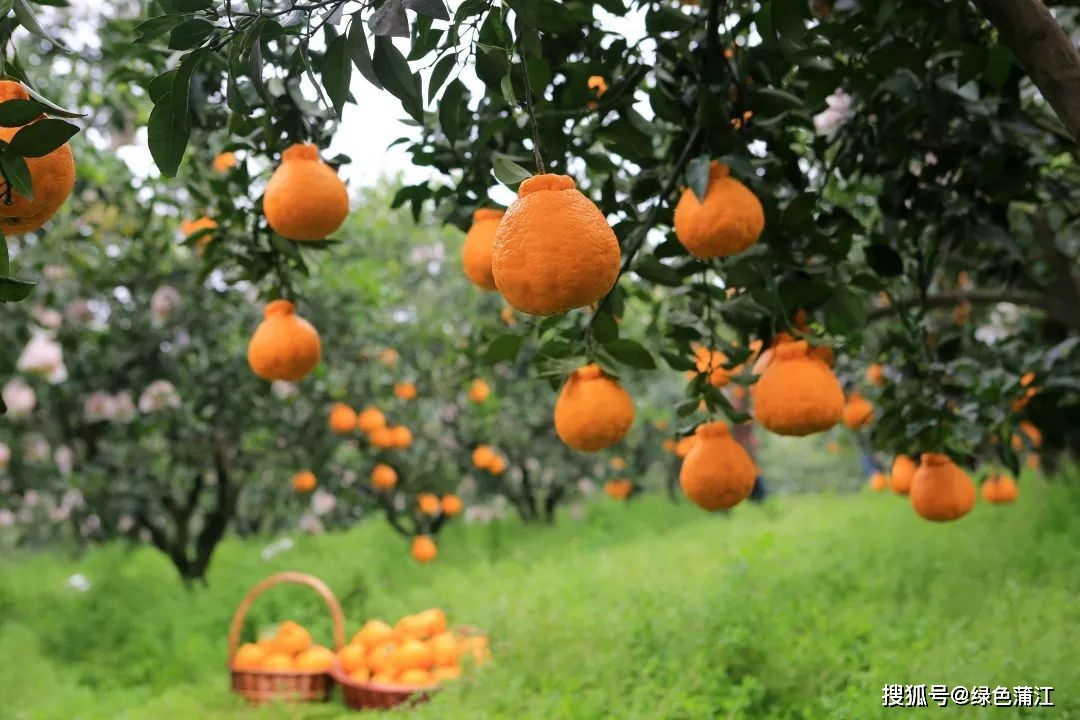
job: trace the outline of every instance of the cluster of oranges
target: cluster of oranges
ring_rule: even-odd
[[[607,496],[617,500],[625,500],[630,497],[634,489],[634,482],[628,479],[623,478],[606,481],[604,485],[604,492]]]
[[[413,443],[413,434],[405,425],[389,425],[385,414],[375,406],[368,406],[358,413],[347,404],[338,402],[331,409],[327,424],[332,432],[345,435],[360,432],[365,434],[372,447],[382,450],[406,449]],[[412,397],[415,397],[415,387],[408,382],[403,385],[411,389]],[[395,393],[399,391],[396,386]]]
[[[341,669],[355,682],[424,687],[429,687],[458,678],[469,663],[482,664],[491,660],[488,637],[480,634],[470,634],[449,629],[445,612],[435,607],[413,615],[404,616],[394,625],[375,619],[367,621],[350,642],[338,651],[337,660]]]
[[[308,672],[329,672],[334,665],[336,656],[329,648],[313,643],[311,635],[304,627],[294,621],[285,621],[279,625],[276,632],[273,636],[239,646],[231,662],[233,670],[253,670],[287,672],[291,671]]]
[[[474,448],[471,459],[474,466],[479,469],[490,473],[497,476],[502,474],[506,471],[507,467],[506,459],[496,449],[489,445],[485,444],[480,444]]]

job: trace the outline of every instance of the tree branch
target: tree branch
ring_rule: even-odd
[[[1003,42],[1010,48],[1062,122],[1074,141],[1080,142],[1080,53],[1048,8],[1041,0],[974,0],[975,4],[996,28]]]

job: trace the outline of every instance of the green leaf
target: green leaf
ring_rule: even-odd
[[[680,287],[683,283],[683,278],[676,270],[665,265],[650,254],[639,258],[632,267],[632,271],[642,278],[660,285],[672,287]]]
[[[373,57],[373,67],[377,77],[384,87],[402,102],[403,109],[418,123],[423,123],[423,111],[420,96],[419,78],[412,73],[405,58],[388,37],[376,36],[375,41],[375,49]]]
[[[193,48],[201,44],[215,29],[214,24],[201,18],[193,18],[182,23],[174,28],[170,35],[169,48],[175,50],[185,50]]]
[[[523,337],[518,335],[503,335],[494,339],[487,347],[483,355],[486,362],[493,363],[515,359],[519,352],[523,343]]]
[[[186,115],[181,117],[176,113],[172,99],[172,92],[168,92],[152,109],[147,125],[149,149],[156,165],[165,177],[174,177],[183,158],[190,136],[190,125]]]
[[[419,14],[426,15],[435,19],[439,20],[450,21],[450,16],[448,10],[445,4],[442,0],[404,0],[404,7],[413,11]]]
[[[617,340],[619,336],[619,329],[614,317],[606,307],[594,316],[591,322],[591,331],[594,338],[602,344],[606,345]]]
[[[81,113],[65,109],[51,102],[41,95],[28,85],[24,84],[24,88],[33,100],[41,104],[49,115],[67,118],[76,118],[85,117],[86,113]]]
[[[661,352],[662,356],[671,369],[678,371],[687,371],[696,369],[696,364],[694,360],[679,354],[667,352]]]
[[[369,28],[376,38],[385,37],[400,37],[405,38],[409,37],[409,23],[403,4],[403,0],[387,0],[384,4],[372,13],[369,19]]]
[[[363,23],[359,11],[353,15],[348,34],[348,48],[353,64],[365,79],[375,87],[382,90],[383,86],[375,72],[371,54],[363,27]]]
[[[688,186],[692,191],[700,203],[704,203],[709,184],[710,158],[708,154],[704,154],[694,158],[687,163],[686,172],[686,181]]]
[[[0,169],[3,173],[5,180],[10,184],[13,191],[29,200],[33,200],[32,178],[24,157],[5,148],[4,152],[0,156]]]
[[[676,415],[679,417],[685,417],[694,413],[698,408],[700,404],[700,399],[696,397],[681,401],[676,407]]]
[[[804,104],[802,99],[790,93],[771,87],[762,87],[752,91],[751,103],[757,112],[766,115],[775,115],[787,110],[803,108]]]
[[[136,42],[145,43],[169,32],[174,28],[191,18],[187,15],[161,15],[147,20],[136,26],[133,30],[136,36]]]
[[[501,182],[511,188],[516,185],[532,176],[532,173],[525,168],[510,160],[508,156],[496,153],[494,157],[493,168],[493,172],[496,178]]]
[[[6,17],[12,9],[15,0],[0,0],[0,18]]]
[[[0,302],[19,302],[27,298],[37,285],[37,281],[25,281],[7,277],[0,277]]]
[[[776,30],[779,36],[793,41],[797,41],[802,38],[806,31],[805,15],[808,7],[806,0],[772,0],[772,14]]]
[[[629,366],[642,369],[656,369],[657,365],[651,353],[642,345],[636,341],[629,339],[618,339],[604,344],[604,349],[615,359]]]
[[[38,22],[35,16],[35,12],[27,6],[25,0],[14,0],[13,8],[15,16],[19,23],[31,33],[48,41],[65,52],[70,52],[69,48],[59,41],[53,38],[45,32]]]
[[[875,243],[867,246],[864,251],[867,262],[871,269],[880,276],[888,278],[902,276],[904,269],[903,260],[899,254],[889,246]]]
[[[11,140],[8,149],[4,152],[13,152],[23,157],[30,158],[40,157],[49,154],[66,143],[69,139],[79,132],[79,127],[60,119],[46,118],[25,126],[18,130]]]
[[[33,100],[13,99],[0,103],[0,127],[21,127],[31,122],[39,116],[44,110],[42,105]]]
[[[339,34],[330,41],[323,56],[321,64],[321,74],[322,82],[333,107],[339,116],[342,114],[345,103],[348,97],[351,78],[352,65],[348,50],[348,37]],[[328,33],[331,28],[327,27]]]
[[[448,86],[440,101],[438,108],[440,125],[452,148],[461,135],[461,119],[467,110],[467,103],[466,98],[467,88],[460,80],[455,79]]]
[[[832,297],[826,305],[826,327],[830,333],[844,335],[859,330],[865,324],[866,312],[863,298],[845,285],[840,285],[834,289]]]
[[[439,60],[434,67],[429,79],[428,92],[428,103],[431,103],[455,66],[457,58],[456,53],[450,52]]]

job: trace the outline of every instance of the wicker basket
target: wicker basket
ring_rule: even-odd
[[[339,650],[344,645],[345,623],[339,602],[330,590],[321,580],[306,574],[295,572],[283,572],[266,578],[253,587],[243,599],[232,620],[229,634],[228,663],[231,676],[231,690],[254,704],[276,701],[305,702],[326,701],[334,684],[331,674],[326,672],[297,670],[283,671],[241,670],[232,667],[232,662],[237,650],[243,621],[254,601],[267,589],[283,583],[293,583],[306,585],[318,592],[329,608],[333,623],[335,650]]]
[[[357,710],[372,709],[389,709],[405,704],[415,706],[428,702],[433,694],[439,689],[438,685],[420,687],[370,682],[357,682],[347,675],[339,662],[336,662],[332,672],[333,678],[341,688],[346,703],[349,707]],[[466,636],[472,636],[483,634],[475,627],[461,626],[454,631]]]

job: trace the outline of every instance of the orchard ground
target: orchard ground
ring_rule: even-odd
[[[515,522],[450,526],[437,562],[425,567],[406,560],[401,540],[376,521],[343,533],[298,537],[295,547],[264,561],[265,542],[226,541],[211,570],[208,588],[185,591],[160,553],[115,545],[91,552],[77,562],[54,555],[17,556],[0,564],[0,716],[14,720],[350,718],[337,692],[329,704],[251,709],[228,691],[224,644],[230,616],[249,587],[267,574],[292,568],[322,577],[342,600],[350,634],[371,616],[392,619],[433,605],[445,608],[453,622],[478,625],[490,631],[496,661],[467,682],[456,683],[411,717],[444,719],[553,718],[678,718],[1080,717],[1080,667],[1074,661],[1080,635],[1075,619],[1080,573],[1080,497],[1066,485],[1028,476],[1016,506],[980,505],[960,522],[933,525],[917,517],[906,500],[887,492],[773,496],[760,507],[745,503],[728,514],[705,514],[685,501],[675,505],[653,493],[626,504],[597,499],[579,521],[563,515],[554,528],[527,528]],[[1052,686],[1054,708],[883,708],[881,695],[885,684]],[[320,600],[306,587],[279,587],[262,596],[250,615],[254,627],[291,618],[311,627],[318,642],[330,642],[330,620]],[[92,587],[81,593],[66,584],[75,571],[87,576]]]

